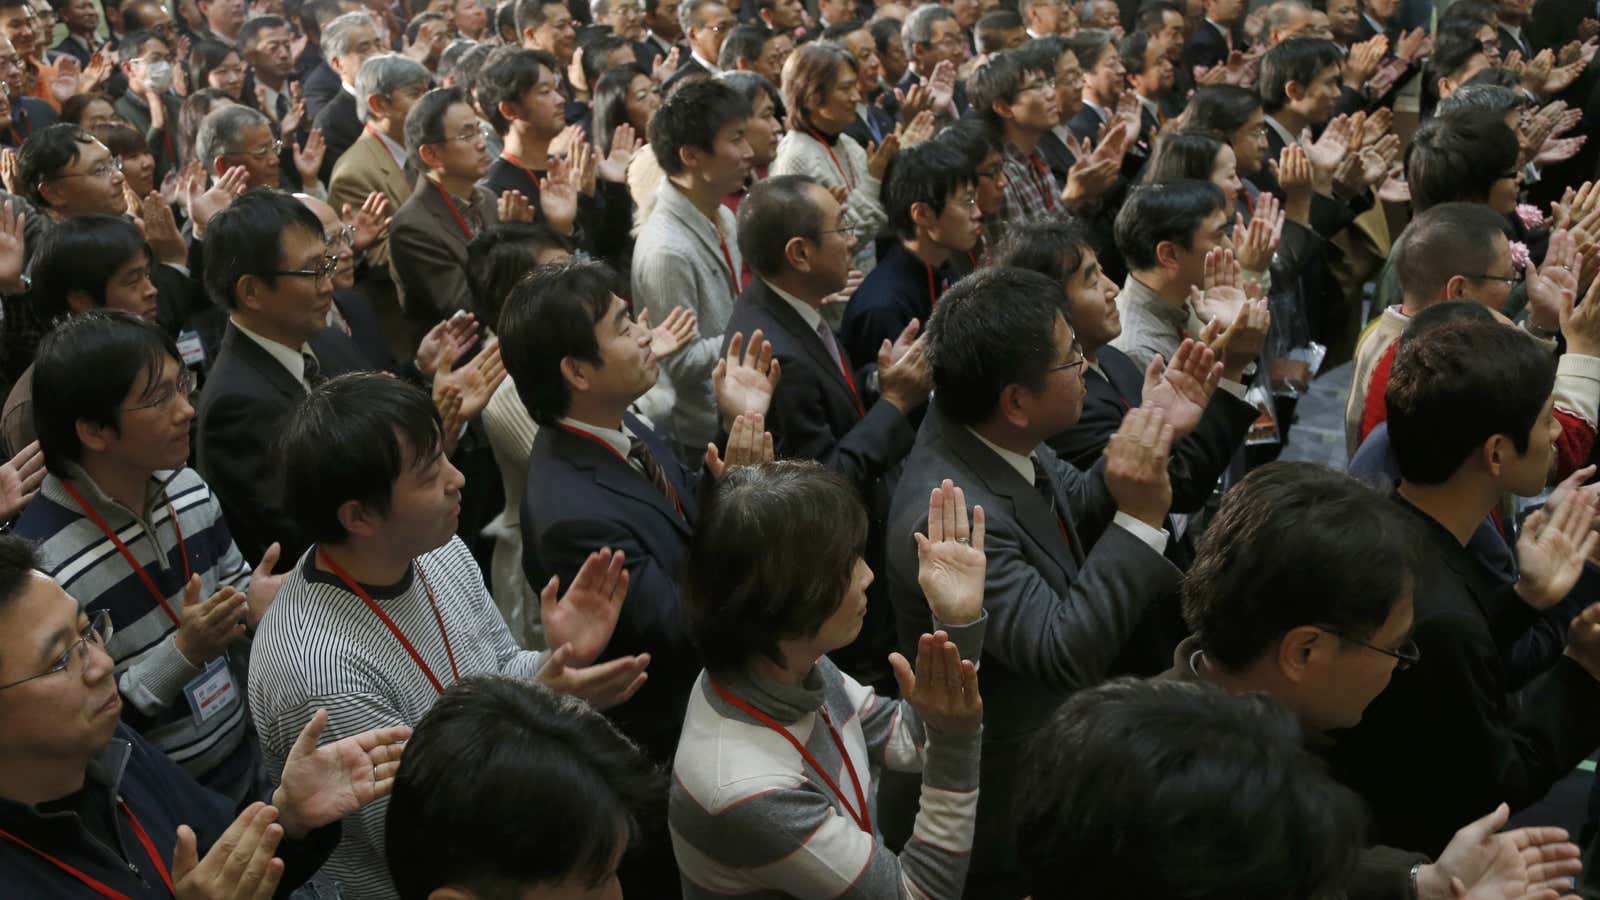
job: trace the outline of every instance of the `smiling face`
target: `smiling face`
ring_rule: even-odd
[[[78,143],[78,158],[40,183],[39,192],[52,210],[64,216],[88,214],[122,215],[125,211],[125,201],[123,196],[124,178],[116,160],[102,143],[92,139],[86,143]]]
[[[606,313],[593,325],[599,363],[567,356],[560,365],[572,392],[585,394],[601,405],[623,408],[653,387],[659,374],[659,365],[650,348],[651,334],[634,320],[625,302],[613,295]]]
[[[817,127],[830,134],[839,134],[855,120],[857,107],[860,102],[856,65],[852,62],[840,62],[836,68],[835,76],[830,87],[821,95],[816,106],[806,109],[807,116]]]

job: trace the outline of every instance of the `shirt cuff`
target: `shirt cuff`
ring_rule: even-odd
[[[1245,384],[1225,378],[1221,378],[1218,383],[1218,387],[1242,401],[1247,401],[1247,396],[1248,388]]]
[[[1122,511],[1118,511],[1113,518],[1113,524],[1118,525],[1149,546],[1158,554],[1164,554],[1169,538],[1169,532],[1163,528],[1154,528],[1147,524]]]
[[[1580,416],[1591,424],[1595,424],[1600,418],[1600,357],[1570,353],[1563,354],[1558,358],[1555,405]]]
[[[186,277],[190,276],[190,271],[187,265],[168,262],[163,262],[162,265],[165,265],[177,271]]]

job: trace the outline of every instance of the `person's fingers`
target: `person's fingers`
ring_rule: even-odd
[[[898,652],[890,652],[888,659],[899,687],[902,698],[909,697],[914,693],[916,685],[916,677],[910,664],[903,655]]]
[[[940,509],[941,540],[948,541],[955,540],[959,535],[957,529],[957,519],[955,511],[956,503],[953,488],[953,482],[949,479],[944,479],[939,486],[939,491],[941,496]]]
[[[964,491],[959,485],[955,485],[952,492],[955,511],[955,530],[954,537],[959,540],[963,538],[970,540],[970,526],[968,512],[966,507]]]
[[[737,364],[741,357],[744,344],[744,337],[743,333],[735,333],[730,339],[727,351],[725,357],[725,361],[733,364]],[[723,363],[719,363],[720,370]]]
[[[276,810],[271,806],[257,803],[252,805],[239,819],[245,820],[244,827],[237,835],[233,845],[225,845],[221,840],[214,846],[201,865],[209,862],[212,855],[223,851],[218,860],[221,864],[217,876],[218,883],[231,886],[237,884],[250,860],[261,843],[267,827],[276,820]]]

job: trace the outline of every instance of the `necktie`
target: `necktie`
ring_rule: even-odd
[[[275,104],[277,121],[281,123],[287,115],[289,111],[289,103],[287,95],[287,82],[285,86],[285,91],[277,94]]]
[[[817,327],[817,334],[840,370],[855,402],[859,414],[864,414],[864,407],[851,374],[850,367],[845,360],[830,327],[826,321],[819,321]]]
[[[1037,458],[1029,457],[1033,467],[1035,490],[1041,494],[1050,508],[1057,521],[1060,532],[1064,542],[1070,550],[1072,542],[1064,519],[1060,512],[1051,482],[1044,468]]]
[[[303,379],[309,389],[314,389],[327,381],[327,377],[321,372],[320,364],[315,356],[305,351],[302,355],[303,365]]]
[[[675,489],[667,477],[662,467],[656,460],[646,444],[636,436],[630,436],[628,459],[640,467],[646,477],[657,490],[661,492],[668,502],[681,514],[682,508]]]

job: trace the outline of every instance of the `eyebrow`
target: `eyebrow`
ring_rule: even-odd
[[[46,662],[52,662],[57,654],[52,650],[62,642],[71,639],[74,631],[68,628],[61,628],[50,633],[41,645],[41,659]]]

